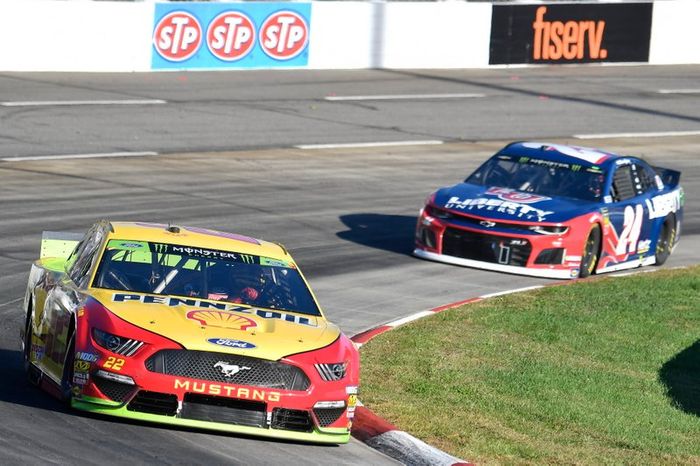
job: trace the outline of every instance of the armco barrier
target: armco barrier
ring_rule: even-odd
[[[0,41],[7,46],[0,48],[0,71],[146,71],[167,69],[290,68],[323,69],[406,68],[483,68],[495,65],[546,63],[625,62],[661,64],[700,64],[700,29],[694,26],[700,14],[700,2],[693,0],[668,0],[651,3],[611,2],[566,4],[494,4],[478,2],[249,2],[215,3],[87,2],[4,0],[0,4]],[[183,14],[167,16],[180,10],[189,14],[195,21]],[[274,17],[275,11],[285,14]]]

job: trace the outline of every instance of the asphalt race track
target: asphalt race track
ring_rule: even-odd
[[[416,214],[426,196],[438,186],[459,181],[480,162],[511,139],[533,139],[593,146],[642,156],[659,165],[682,170],[686,201],[682,240],[665,267],[700,264],[700,93],[662,93],[658,90],[691,89],[700,82],[700,66],[656,67],[588,67],[455,71],[304,71],[136,74],[0,74],[0,160],[0,185],[0,415],[0,464],[94,464],[98,463],[233,464],[392,464],[391,460],[354,440],[344,446],[318,446],[147,425],[73,412],[25,383],[19,349],[20,306],[30,262],[38,257],[41,231],[83,231],[97,219],[156,221],[210,227],[283,242],[299,261],[328,316],[350,334],[425,309],[474,296],[553,281],[480,271],[419,260],[410,255]],[[295,145],[392,142],[397,141],[441,141],[445,144],[403,146],[299,149]],[[657,137],[612,137],[590,140],[575,139],[574,134],[681,132]],[[159,154],[139,157],[21,159],[26,157],[144,152]],[[78,105],[16,105],[24,101],[92,101]],[[423,97],[427,94],[476,94],[480,97]],[[102,101],[136,100],[150,100],[143,104],[109,104]],[[377,95],[413,96],[389,99],[357,99]],[[356,100],[326,100],[330,97],[352,97]]]

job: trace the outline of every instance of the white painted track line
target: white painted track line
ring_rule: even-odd
[[[658,137],[664,137],[687,136],[700,135],[700,130],[695,130],[691,131],[677,131],[655,132],[645,132],[613,133],[589,134],[583,134],[573,135],[574,138],[579,139],[593,139],[616,138],[635,138]]]
[[[435,313],[429,310],[425,311],[421,311],[403,318],[390,322],[386,325],[391,327],[395,327],[403,325],[407,323],[412,322],[421,318],[434,314]]]
[[[536,285],[515,289],[481,295],[480,298],[484,299],[496,297],[511,294],[539,289],[545,287],[542,285]]]
[[[24,161],[52,160],[75,159],[103,158],[112,157],[131,157],[154,156],[159,155],[158,152],[152,152],[146,151],[144,152],[120,152],[104,153],[82,154],[47,155],[37,156],[26,156],[8,157],[0,158],[1,161],[11,162]]]
[[[293,147],[304,150],[311,149],[325,149],[348,148],[363,148],[382,147],[401,146],[424,145],[439,145],[444,143],[444,141],[436,140],[425,140],[421,141],[401,141],[379,142],[355,143],[327,144],[319,144],[297,145]]]
[[[663,94],[700,94],[700,89],[660,89],[659,88],[658,93]]]
[[[345,96],[326,96],[324,99],[328,101],[359,101],[382,100],[414,100],[437,99],[452,99],[475,98],[485,97],[485,94],[469,93],[453,93],[451,94],[407,94],[385,95],[367,95]]]
[[[158,105],[168,103],[164,100],[154,99],[143,99],[141,100],[95,100],[51,101],[10,101],[0,102],[0,106],[9,107],[20,107],[43,106],[73,106],[96,105]]]

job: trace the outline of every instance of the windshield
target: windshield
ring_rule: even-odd
[[[598,166],[587,167],[577,164],[572,164],[532,158],[503,155],[497,155],[487,161],[465,181],[469,183],[486,186],[497,186],[552,197],[566,197],[588,201],[599,201],[604,192],[605,174]]]
[[[201,248],[149,242],[124,240],[110,240],[107,244],[92,287],[162,295],[173,295],[245,304],[259,307],[284,310],[311,315],[321,314],[307,286],[293,263],[260,256]]]

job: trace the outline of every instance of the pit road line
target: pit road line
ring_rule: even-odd
[[[693,130],[691,131],[677,131],[655,132],[639,132],[617,133],[582,134],[573,135],[571,136],[577,139],[595,139],[618,138],[637,138],[666,137],[691,136],[700,135],[700,130]]]
[[[700,89],[659,89],[657,92],[661,94],[700,94]]]
[[[475,98],[480,98],[485,97],[485,94],[471,93],[449,93],[447,94],[407,94],[385,95],[367,95],[345,96],[328,96],[324,97],[324,100],[329,101],[360,101],[383,100],[414,100],[437,99],[452,99]]]
[[[45,155],[39,156],[26,156],[8,157],[0,158],[1,161],[11,162],[24,161],[52,160],[73,159],[105,158],[110,157],[132,157],[155,156],[160,154],[157,152],[146,151],[142,152],[120,152],[104,153],[82,154]]]
[[[437,145],[444,144],[444,141],[438,140],[425,140],[421,141],[401,141],[379,142],[355,143],[317,144],[295,145],[294,148],[305,150],[324,149],[351,148],[364,148],[383,147],[400,146],[423,145]]]
[[[142,100],[84,100],[62,101],[57,100],[51,101],[10,101],[0,102],[0,106],[7,107],[25,107],[48,106],[74,106],[97,105],[156,105],[167,104],[167,101],[158,99],[144,99]]]

